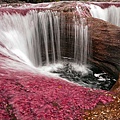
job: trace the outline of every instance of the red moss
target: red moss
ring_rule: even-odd
[[[60,79],[51,78],[32,72],[31,67],[30,69],[27,65],[20,63],[20,62],[10,58],[9,56],[4,55],[0,52],[0,120],[8,120],[13,118],[21,120],[32,120],[36,119],[43,120],[82,120],[81,116],[84,114],[84,110],[88,110],[93,109],[100,101],[104,104],[108,103],[108,102],[112,101],[112,97],[105,95],[109,93],[108,92],[100,90],[95,90],[78,86],[67,82]],[[29,11],[34,8],[23,9],[19,8],[20,9],[6,8],[0,8],[1,13],[5,12],[14,13],[20,13],[24,15]],[[38,10],[41,10],[42,8],[35,8]],[[8,106],[12,106],[9,109]],[[84,13],[85,15],[88,13]],[[5,47],[1,45],[3,48]]]
[[[1,120],[10,120],[13,115],[16,119],[25,120],[43,119],[44,120],[67,120],[65,119],[74,120],[78,120],[83,119],[80,117],[84,114],[84,110],[88,109],[92,109],[101,101],[104,105],[108,102],[112,101],[112,97],[106,96],[107,91],[98,90],[94,90],[87,88],[80,87],[67,82],[60,79],[51,78],[33,73],[28,70],[29,71],[22,70],[24,71],[17,70],[10,68],[7,69],[2,65],[6,63],[1,62],[0,67],[1,65],[0,74],[0,104],[0,116]],[[8,112],[6,111],[6,107],[2,107],[7,104],[8,104],[13,107],[10,110],[12,114],[12,115]],[[3,57],[6,62],[8,58],[4,57],[5,56],[0,56],[1,61]],[[11,60],[13,62],[17,62],[12,60]]]

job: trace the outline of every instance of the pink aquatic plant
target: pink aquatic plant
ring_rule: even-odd
[[[84,110],[93,109],[100,101],[104,104],[108,103],[108,102],[112,101],[112,97],[105,95],[109,93],[108,92],[101,90],[95,90],[88,88],[86,88],[69,83],[60,79],[57,79],[33,73],[29,71],[13,69],[14,68],[9,68],[8,66],[4,67],[4,60],[7,61],[7,60],[12,61],[18,64],[19,64],[19,62],[11,60],[7,57],[1,56],[0,71],[0,120],[7,120],[11,119],[22,120],[80,120],[83,118],[81,117],[84,113]]]
[[[101,90],[94,90],[89,88],[85,88],[65,81],[61,79],[54,78],[41,75],[36,72],[26,65],[22,63],[17,59],[16,60],[10,56],[9,52],[1,42],[0,45],[0,120],[82,120],[82,115],[84,114],[84,110],[90,110],[94,108],[99,102],[106,104],[112,101],[112,98],[108,95],[106,95],[111,93]],[[9,14],[20,13],[18,14],[24,15],[31,10],[40,10],[47,9],[50,7],[47,5],[41,4],[42,6],[38,8],[38,6],[35,7],[34,5],[25,5],[30,7],[24,9],[24,5],[18,8],[14,8],[14,9],[10,7],[4,8],[0,8],[0,14],[7,12],[5,11],[9,11]],[[88,15],[88,12],[83,12],[82,15],[84,16]],[[77,7],[80,7],[79,3]],[[3,53],[4,49],[6,51]],[[88,9],[87,7],[84,9]],[[80,8],[83,9],[83,7]]]

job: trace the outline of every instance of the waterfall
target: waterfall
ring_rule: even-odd
[[[36,45],[39,45],[37,46],[42,45],[41,47],[42,49],[37,52],[42,52],[39,54],[43,54],[43,55],[41,59],[43,58],[45,59],[47,65],[51,63],[50,62],[51,60],[53,64],[54,63],[57,61],[60,61],[61,57],[60,42],[60,37],[59,18],[57,14],[59,13],[55,12],[46,11],[44,12],[39,12],[38,14],[39,24],[38,22],[39,28],[39,32],[40,40],[39,38],[40,45],[39,43]],[[45,58],[44,58],[44,54],[45,54]],[[42,63],[41,61],[38,63]]]
[[[49,11],[38,12],[34,10],[32,10],[24,16],[17,13],[13,14],[5,13],[4,14],[0,16],[0,28],[1,38],[0,40],[3,45],[13,53],[15,54],[21,59],[28,64],[28,60],[29,62],[29,64],[33,64],[35,66],[41,66],[44,64],[50,64],[50,60],[53,63],[57,62],[55,61],[60,61],[61,58],[60,41],[59,19],[58,14],[57,12],[53,12]]]
[[[10,14],[8,11],[8,13],[4,13],[0,15],[0,29],[1,37],[0,41],[6,48],[7,49],[15,55],[19,57],[23,62],[33,66],[37,67],[45,65],[48,65],[52,63],[56,63],[61,61],[66,57],[72,57],[70,58],[74,61],[71,61],[80,65],[86,65],[87,63],[88,51],[89,51],[88,42],[88,26],[87,26],[85,18],[76,19],[75,21],[74,16],[72,16],[74,20],[73,19],[72,24],[67,24],[67,26],[64,24],[66,24],[68,19],[66,19],[62,21],[60,12],[47,10],[43,11],[31,10],[30,11],[25,14],[27,15],[22,15],[18,13],[14,13]],[[71,38],[71,31],[75,32],[74,33],[72,39]],[[66,32],[66,35],[61,33]],[[68,28],[66,30],[65,26]],[[61,39],[61,36],[65,36],[63,37]],[[63,52],[65,53],[63,56]]]
[[[88,38],[89,40],[88,33],[88,26],[86,20],[86,18],[81,15],[83,14],[81,14],[83,10],[82,11],[81,5],[80,7],[78,3],[76,6],[76,9],[79,16],[79,19],[74,18],[75,30],[75,36],[74,51],[74,58],[75,62],[81,65],[87,65],[88,54],[89,55],[90,53],[89,42]]]
[[[82,18],[81,20],[80,18],[80,23],[77,21],[75,21],[75,36],[74,51],[74,58],[75,62],[82,65],[86,65],[87,63],[87,57],[89,49],[87,48],[89,48],[88,45],[88,25],[87,27],[86,22],[84,18]]]
[[[53,72],[58,73],[56,72],[60,67],[60,71],[63,75],[63,78],[67,78],[71,81],[75,81],[84,86],[89,86],[88,83],[92,84],[91,88],[92,87],[97,87],[97,83],[91,80],[89,82],[88,78],[84,79],[84,75],[90,77],[92,74],[94,76],[93,72],[88,67],[88,58],[91,53],[90,48],[90,42],[88,28],[88,24],[86,18],[86,13],[81,11],[84,11],[83,6],[81,8],[78,2],[73,12],[71,9],[69,12],[63,12],[48,10],[45,9],[42,11],[38,9],[34,10],[28,10],[26,14],[22,14],[17,11],[16,13],[3,12],[0,16],[0,31],[1,35],[0,42],[1,48],[0,46],[0,51],[3,55],[7,53],[7,58],[15,56],[19,58],[16,60],[20,60],[26,64],[32,66],[37,72],[37,70],[41,73],[48,75],[48,73]],[[99,18],[104,20],[109,21],[114,24],[117,23],[119,26],[119,17],[114,16],[114,19],[113,16],[112,8],[116,11],[116,15],[120,13],[116,10],[119,9],[112,6],[107,9],[103,9],[96,5],[90,4],[90,11],[93,17]],[[83,77],[83,81],[81,83],[81,77]],[[62,70],[61,68],[65,69],[66,71]],[[58,63],[60,64],[53,64]],[[8,52],[5,51],[10,51]]]
[[[104,9],[97,5],[91,4],[90,7],[91,8],[90,11],[91,15],[96,18],[101,19],[105,21],[109,22],[115,25],[120,26],[120,7],[115,7],[117,6],[112,5],[107,8],[104,8]]]

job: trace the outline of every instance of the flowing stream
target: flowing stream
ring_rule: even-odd
[[[96,82],[92,81],[87,78],[85,78],[85,74],[89,76],[93,75],[92,79],[99,79],[99,81],[111,81],[109,80],[112,79],[107,76],[107,80],[102,80],[95,76],[100,76],[98,75],[97,75],[87,68],[88,63],[87,59],[90,53],[89,42],[90,41],[88,33],[88,26],[87,26],[85,18],[80,18],[80,20],[76,22],[73,15],[73,24],[67,26],[68,30],[68,39],[66,43],[63,38],[67,35],[62,33],[65,31],[65,24],[66,22],[64,18],[62,21],[60,12],[47,10],[43,11],[30,10],[26,15],[22,15],[18,13],[4,13],[0,15],[0,31],[1,35],[0,40],[0,44],[4,46],[6,48],[0,48],[2,54],[9,54],[11,57],[16,56],[23,62],[28,65],[36,67],[42,69],[44,65],[45,66],[49,66],[53,63],[53,66],[58,63],[62,64],[63,65],[57,68],[59,69],[49,69],[54,73],[58,73],[62,74],[62,77],[67,78],[70,77],[71,81],[75,82],[74,81],[74,78],[76,78],[73,74],[77,74],[77,78],[75,81],[77,81],[77,83],[84,84],[83,86],[89,86],[88,84],[93,84],[89,87],[98,88],[100,88]],[[120,26],[120,10],[114,6],[108,7],[110,8],[103,9],[96,5],[92,4],[90,4],[90,12],[93,17],[105,20],[106,21],[110,22],[119,26]],[[69,32],[74,29],[74,39],[72,39],[73,44],[69,46],[68,42],[71,42],[71,38],[69,37],[71,33]],[[73,50],[73,57],[69,58],[66,52],[63,56],[63,54],[66,49],[70,55],[70,53],[71,47]],[[65,71],[61,69],[67,69],[66,73],[72,74],[73,75],[67,75],[67,77],[65,76],[64,72]],[[97,82],[101,85],[105,82]],[[64,62],[64,58],[68,60]],[[78,65],[78,66],[74,68],[74,65]],[[6,52],[6,50],[9,50],[9,53]],[[81,77],[84,80],[80,81]],[[73,59],[70,62],[69,59]],[[76,70],[79,73],[75,73]],[[107,86],[108,84],[109,86],[110,82],[108,82]],[[79,70],[78,68],[79,65]]]

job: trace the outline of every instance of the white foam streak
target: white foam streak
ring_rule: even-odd
[[[86,24],[86,20],[83,18],[81,18],[80,21],[76,21],[75,19],[75,36],[74,51],[74,58],[75,62],[82,65],[86,65],[87,63],[87,59],[89,51],[88,42],[88,26]]]

